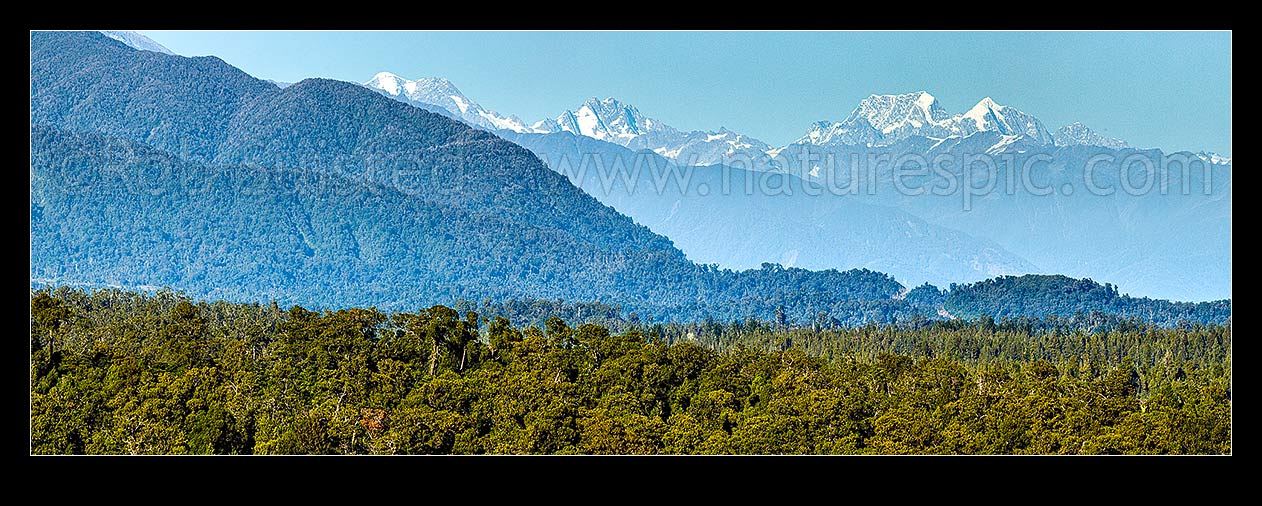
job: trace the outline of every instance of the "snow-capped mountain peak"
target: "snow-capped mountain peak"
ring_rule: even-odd
[[[886,145],[911,137],[943,138],[965,136],[984,131],[993,131],[1006,136],[1024,136],[1042,144],[1052,144],[1052,136],[1037,119],[1016,109],[998,104],[988,96],[964,113],[950,116],[934,96],[924,91],[910,93],[893,95],[872,95],[866,98],[841,122],[821,121],[813,123],[805,135],[795,142],[813,144]]]
[[[969,110],[963,114],[963,118],[971,120],[975,122],[979,130],[984,130],[983,125],[997,118],[1002,118],[1004,107],[996,103],[990,97],[986,97],[981,100]]]
[[[592,96],[576,109],[562,114],[555,120],[561,131],[568,131],[576,134],[626,145],[633,139],[647,132],[669,128],[662,124],[646,118],[633,106],[625,104],[612,97],[601,99]]]
[[[470,124],[493,130],[511,130],[517,132],[532,132],[536,131],[515,116],[506,116],[486,109],[467,97],[450,81],[444,78],[434,77],[410,80],[390,72],[380,72],[363,85],[402,101],[419,103],[439,107]]]
[[[692,165],[710,165],[724,162],[737,155],[754,159],[761,157],[770,146],[760,140],[723,128],[716,131],[682,131],[641,113],[637,107],[612,97],[601,98],[591,97],[574,109],[565,111],[555,119],[547,119],[534,123],[530,128],[539,133],[567,132],[621,145],[636,150],[650,150],[677,163]]]
[[[158,43],[143,35],[133,31],[109,30],[102,30],[101,33],[112,39],[119,41],[135,49],[156,52],[170,55],[174,55],[175,53]]]
[[[1053,136],[1038,119],[1014,108],[997,104],[989,95],[980,101],[968,111],[958,117],[959,133],[965,135],[983,131],[993,131],[1005,135],[1022,135],[1040,144],[1054,144]]]
[[[991,97],[985,97],[970,109],[961,115],[961,121],[965,123],[964,130],[983,131],[998,131],[1004,134],[1014,134],[1009,127],[1007,115],[1007,108],[997,103]]]
[[[531,125],[530,127],[533,131],[547,133],[557,132],[562,131],[562,128],[556,119],[546,118]]]
[[[384,91],[388,94],[393,95],[400,95],[402,92],[402,84],[408,81],[393,73],[383,71],[377,74],[365,84],[365,86],[378,89]]]
[[[1070,146],[1075,145],[1098,146],[1114,149],[1121,149],[1129,147],[1128,143],[1122,140],[1103,136],[1099,134],[1080,122],[1075,122],[1062,127],[1052,134],[1056,146]]]
[[[948,119],[947,113],[939,104],[935,97],[924,91],[898,95],[871,95],[864,99],[845,122],[851,121],[860,117],[864,118],[870,125],[884,133],[890,133],[906,125],[916,128],[938,124]]]
[[[1231,165],[1232,161],[1232,157],[1225,157],[1216,153],[1207,151],[1201,151],[1197,153],[1198,157],[1207,162],[1214,165]]]
[[[871,95],[859,102],[858,106],[841,122],[821,121],[815,122],[804,136],[797,141],[815,144],[833,143],[859,145],[878,145],[891,143],[915,135],[942,137],[950,136],[953,128],[949,115],[934,96],[923,90],[911,93],[888,95]]]

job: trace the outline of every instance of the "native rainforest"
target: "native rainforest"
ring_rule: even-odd
[[[928,92],[870,96],[845,117],[803,125],[806,134],[787,146],[773,146],[738,132],[677,130],[616,99],[594,99],[537,123],[485,109],[442,78],[410,80],[384,71],[362,83],[313,78],[287,84],[258,79],[214,56],[183,57],[133,32],[33,32],[30,49],[30,434],[32,454],[1231,454],[1231,160],[1214,154],[1137,149],[1076,123],[1052,130],[1035,117],[989,99],[953,116]],[[810,191],[821,180],[819,168],[777,161],[858,156],[953,156],[974,152],[1049,159],[1046,186],[1079,185],[1086,159],[1174,156],[1197,168],[1168,183],[1198,191],[1109,196],[1001,194],[961,212],[958,200],[900,195],[888,171],[873,171],[865,182],[880,190],[852,196]],[[716,188],[764,186],[768,180],[783,192],[709,192]],[[645,164],[644,170],[610,169],[607,160]]]

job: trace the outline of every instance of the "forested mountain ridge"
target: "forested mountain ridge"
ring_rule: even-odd
[[[462,123],[390,100],[350,83],[321,79],[308,79],[285,88],[280,94],[243,110],[231,121],[231,133],[215,159],[216,164],[252,164],[267,167],[301,167],[390,186],[419,199],[463,207],[475,213],[486,213],[538,227],[559,229],[606,248],[660,253],[682,263],[683,256],[666,237],[657,235],[570,185],[564,177],[550,170],[527,150],[484,131],[470,128]]]
[[[323,79],[308,79],[282,90],[212,57],[189,58],[135,50],[95,32],[36,32],[32,34],[32,122],[137,141],[192,161],[214,165],[234,164],[319,170],[396,186],[423,199],[457,202],[471,208],[488,205],[503,213],[527,213],[534,226],[561,226],[622,248],[640,247],[678,254],[668,240],[641,227],[575,189],[526,150],[457,121],[389,100],[353,84]]]
[[[135,143],[85,134],[66,133],[50,126],[32,128],[32,276],[60,279],[98,279],[125,286],[145,285],[181,287],[206,296],[237,298],[256,293],[287,303],[343,305],[356,301],[386,305],[409,302],[418,297],[519,297],[534,293],[564,292],[563,287],[595,279],[615,283],[584,268],[616,254],[555,230],[543,229],[412,197],[395,190],[321,172],[296,169],[201,166]],[[533,238],[534,259],[566,258],[575,264],[514,261],[529,256],[519,238]],[[156,174],[162,177],[144,180],[144,174]],[[464,292],[463,285],[481,289]]]
[[[1230,323],[1232,303],[1230,299],[1198,303],[1174,302],[1120,294],[1118,288],[1110,284],[1100,284],[1088,279],[1075,279],[1060,275],[1026,275],[1022,276],[1005,276],[965,285],[953,286],[944,302],[945,309],[955,316],[966,318],[987,315],[995,318],[1024,316],[1041,319],[1050,315],[1067,316],[1090,310],[1169,325],[1185,321]]]
[[[888,299],[900,286],[886,275],[868,271],[814,272],[771,265],[759,270],[734,272],[690,264],[679,255],[602,246],[561,231],[496,217],[492,214],[415,198],[396,189],[317,171],[230,166],[208,168],[135,143],[37,126],[32,128],[32,278],[93,281],[124,286],[173,286],[203,297],[246,298],[257,295],[285,302],[337,307],[359,304],[406,308],[436,300],[521,298],[540,294],[582,300],[609,300],[653,318],[699,318],[706,314],[729,318],[757,315],[768,317],[781,305],[796,318],[835,309],[843,319],[851,301]],[[144,174],[161,174],[162,178],[146,179]]]
[[[902,287],[887,275],[865,270],[817,272],[774,266],[739,273],[691,263],[670,242],[588,196],[521,147],[456,121],[388,99],[354,84],[312,78],[282,89],[251,77],[213,58],[192,59],[135,50],[91,32],[45,33],[32,34],[32,278],[91,285],[170,286],[200,297],[266,298],[321,307],[360,305],[415,307],[461,298],[541,297],[608,301],[639,311],[647,318],[770,317],[778,310],[797,320],[830,311],[846,322],[886,317],[863,312],[863,301],[889,300]],[[50,183],[65,178],[82,181],[88,188]]]
[[[700,321],[706,318],[729,321],[751,317],[800,324],[856,325],[940,317],[942,295],[921,289],[900,300],[901,285],[888,275],[864,269],[812,271],[765,263],[755,270],[733,271],[692,263],[671,243],[575,187],[524,148],[451,119],[400,103],[351,83],[312,78],[283,89],[251,77],[215,58],[189,58],[135,50],[94,32],[32,33],[31,159],[32,281],[88,286],[173,287],[199,298],[276,301],[319,307],[376,306],[393,310],[466,300],[562,299],[613,304],[648,320]],[[1167,310],[1153,300],[1156,310],[1130,310],[1127,314],[1173,326],[1181,320],[1222,323],[1231,310]],[[1055,310],[1062,315],[1114,308],[1085,299]]]
[[[109,136],[135,140],[194,161],[209,163],[230,132],[228,125],[233,116],[256,100],[278,94],[278,86],[255,78],[213,56],[191,58],[134,49],[97,32],[37,32],[31,32],[31,122],[51,124],[69,130],[93,131]]]
[[[770,330],[807,329],[815,331],[853,328],[862,321],[877,324],[891,323],[901,328],[923,328],[928,325],[945,324],[952,325],[994,322],[1020,329],[1063,332],[1137,328],[1141,324],[1170,328],[1198,325],[1230,325],[1232,321],[1232,303],[1230,299],[1195,303],[1177,302],[1120,294],[1117,286],[1063,276],[1026,275],[1001,277],[965,285],[952,285],[948,291],[927,283],[902,293],[891,300],[871,301],[858,305],[867,317],[859,320],[841,320],[828,313],[819,313],[805,320],[797,318],[774,322]],[[516,325],[541,325],[552,315],[577,323],[596,323],[614,330],[623,330],[644,323],[638,315],[617,305],[532,299],[497,302],[458,300],[452,304],[458,310],[508,318]],[[731,344],[723,336],[758,329],[758,322],[749,320],[723,320],[710,317],[702,321],[662,322],[666,327],[653,327],[663,335],[691,334],[702,339],[719,339],[712,346],[720,349]]]

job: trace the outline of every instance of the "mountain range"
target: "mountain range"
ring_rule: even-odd
[[[810,268],[866,267],[889,272],[905,284],[971,282],[999,275],[1058,273],[1108,280],[1145,295],[1177,299],[1210,300],[1230,296],[1230,159],[1214,154],[1137,149],[1122,140],[1105,137],[1077,121],[1051,132],[1037,117],[985,97],[964,113],[950,114],[930,93],[923,92],[868,96],[839,121],[815,121],[797,141],[778,148],[731,130],[682,132],[614,98],[590,99],[574,110],[529,125],[513,116],[513,128],[468,122],[527,147],[590,194],[656,232],[670,237],[694,261],[739,269],[770,261]],[[662,173],[714,189],[716,176],[748,180],[743,171],[777,172],[820,185],[839,175],[868,190],[851,195],[777,195],[779,199],[706,197],[672,186],[646,193],[646,185],[607,184],[610,177],[594,178],[591,170],[576,170],[593,159],[608,172],[625,172],[623,180],[645,182],[656,177],[633,168],[646,159]],[[905,194],[889,162],[911,155],[927,160],[943,155],[959,161],[975,154],[987,154],[1014,164],[995,168],[1005,187],[964,205],[960,182],[974,176],[958,165],[946,171],[956,182],[956,193],[947,197]],[[1196,184],[1196,195],[1128,194],[1120,190],[1121,161],[1137,156],[1163,167],[1166,159],[1206,165],[1167,178]],[[1100,176],[1112,181],[1115,195],[1096,198],[1089,187]],[[870,157],[886,160],[885,165],[862,166],[864,173],[851,179],[847,164]],[[456,114],[449,104],[407,98],[410,103]],[[376,79],[365,84],[397,98],[380,84]],[[1051,196],[1041,191],[1048,181],[1056,181]],[[1110,161],[1088,168],[1088,162],[1101,156]],[[1037,188],[1013,184],[1024,179],[1036,183]],[[479,117],[506,117],[479,109]],[[830,165],[800,160],[837,161]],[[1182,237],[1198,237],[1190,246]],[[1164,223],[1159,232],[1150,223]]]
[[[753,270],[733,271],[692,263],[668,240],[595,200],[520,146],[446,117],[388,99],[357,84],[311,78],[283,88],[248,75],[215,57],[188,58],[135,49],[93,32],[34,32],[31,53],[32,185],[31,190],[32,280],[45,283],[135,287],[172,286],[198,296],[246,300],[268,299],[317,307],[376,306],[386,308],[414,308],[457,300],[532,298],[605,301],[654,319],[773,317],[776,310],[801,321],[823,314],[850,324],[907,317],[924,311],[892,300],[903,287],[888,275],[863,269],[810,271],[767,264]]]
[[[434,77],[411,80],[382,71],[364,85],[436,112],[444,111],[470,124],[494,130],[508,130],[520,133],[549,133],[565,131],[602,140],[614,140],[625,147],[649,149],[679,163],[706,165],[717,163],[726,155],[778,152],[758,139],[721,127],[717,130],[681,132],[659,121],[644,117],[634,106],[626,105],[611,97],[602,100],[593,97],[573,111],[566,111],[554,119],[544,119],[529,125],[518,116],[507,116],[483,108],[463,94],[447,79]],[[872,95],[862,101],[845,120],[838,122],[822,121],[814,123],[796,143],[826,143],[840,140],[871,145],[875,138],[888,140],[913,136],[942,137],[966,135],[980,131],[996,131],[1006,135],[1025,135],[1060,146],[1083,145],[1122,149],[1130,146],[1125,141],[1099,135],[1080,122],[1071,123],[1050,134],[1038,119],[1018,110],[997,104],[988,96],[966,112],[949,117],[936,98],[924,91],[899,95]],[[103,30],[103,34],[136,49],[171,54],[175,53],[146,36],[133,31]],[[1210,164],[1229,165],[1232,159],[1210,152],[1201,152],[1197,155]],[[724,147],[690,157],[689,143]],[[282,87],[292,84],[270,81]]]
[[[284,86],[250,76],[215,57],[190,58],[131,47],[116,38],[92,32],[32,32],[31,47],[31,278],[33,284],[176,288],[198,297],[275,301],[328,308],[375,305],[384,308],[411,308],[456,300],[563,299],[607,302],[652,320],[771,318],[850,325],[938,317],[954,293],[925,285],[914,290],[876,269],[923,263],[966,273],[996,265],[1032,269],[999,244],[920,218],[926,213],[903,201],[892,207],[875,200],[807,198],[813,175],[699,166],[695,184],[668,184],[645,199],[626,191],[593,192],[599,173],[568,173],[549,156],[598,152],[639,158],[659,167],[680,167],[662,155],[567,131],[480,130],[440,105],[426,104],[346,82],[312,78]],[[1163,309],[1163,302],[1132,298],[1122,305],[1094,296],[1067,300],[1057,311],[1123,309],[1152,322],[1229,320],[1230,302]],[[707,193],[730,177],[737,187],[771,176],[792,195]],[[754,251],[764,262],[737,271],[693,258],[722,251]],[[975,302],[1021,314],[1032,309],[1001,296],[1011,285],[983,285],[986,298]],[[1007,134],[985,132],[934,145],[933,150],[992,145]],[[1205,221],[1204,242],[1216,238],[1222,208],[1192,198]],[[1097,285],[1088,279],[1052,282],[1056,294],[1095,293]],[[487,121],[489,113],[456,91],[447,98]],[[650,174],[614,180],[614,189],[659,181]],[[400,84],[401,93],[448,93],[436,87]],[[880,148],[927,145],[923,138],[911,137]],[[1131,212],[1137,224],[1153,218],[1147,208]],[[626,132],[629,124],[604,122],[606,132]],[[831,261],[853,266],[845,270],[814,266]],[[650,227],[677,226],[670,239]],[[1189,207],[1175,198],[1167,207],[1182,213]],[[799,143],[790,149],[835,149]],[[613,103],[631,119],[639,113]],[[864,257],[894,264],[865,264]],[[777,247],[797,250],[777,257]],[[708,240],[712,249],[691,250]]]
[[[464,95],[448,80],[436,77],[410,80],[385,71],[363,84],[385,94],[427,107],[437,107],[473,125],[493,130],[507,130],[518,133],[548,133],[567,132],[617,144],[635,150],[648,149],[680,165],[714,165],[743,155],[753,158],[779,153],[784,147],[775,148],[756,138],[722,127],[712,131],[681,131],[661,121],[644,115],[635,106],[611,97],[601,99],[592,97],[573,110],[529,124],[520,118],[486,110]],[[1042,145],[1072,146],[1077,145],[1122,149],[1130,146],[1126,142],[1100,135],[1078,121],[1052,132],[1036,117],[986,97],[964,113],[950,115],[934,96],[924,91],[891,95],[872,95],[864,99],[841,121],[815,121],[794,144],[884,146],[916,136],[937,140],[965,137],[978,132],[995,132],[1007,138],[1020,136]],[[1227,159],[1207,152],[1213,163],[1230,163]]]

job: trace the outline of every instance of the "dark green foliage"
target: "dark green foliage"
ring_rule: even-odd
[[[511,453],[725,454],[732,453],[1041,453],[1219,454],[1231,451],[1230,326],[1178,329],[1146,328],[1094,335],[1025,334],[1002,323],[959,324],[905,337],[906,330],[865,330],[884,335],[870,343],[916,341],[925,345],[905,354],[865,351],[828,358],[813,356],[797,345],[769,352],[736,345],[722,352],[633,330],[617,334],[593,323],[572,327],[557,317],[522,332],[501,317],[481,326],[479,316],[438,305],[415,313],[386,314],[371,308],[315,313],[296,306],[195,302],[169,292],[145,295],[115,290],[87,292],[64,289],[32,291],[32,452],[39,454],[318,453],[322,454]],[[989,360],[953,358],[981,346],[1002,348]],[[1022,356],[1021,346],[1048,350],[1041,355]],[[1078,339],[1108,341],[1079,347]],[[1135,355],[1109,355],[1124,348]]]
[[[1231,318],[1231,300],[1197,303],[1183,303],[1120,295],[1117,288],[1109,284],[1102,285],[1090,279],[1075,279],[1060,275],[1025,275],[1021,276],[1003,276],[971,284],[953,287],[945,302],[946,310],[959,317],[970,318],[981,315],[989,315],[994,317],[1021,316],[1040,318],[1052,315],[1066,316],[1094,311],[1135,318],[1164,325],[1175,325],[1182,322],[1229,323]]]
[[[939,307],[943,305],[949,292],[938,288],[928,283],[924,284],[911,290],[904,296],[904,300],[913,305],[928,307]]]
[[[1197,324],[1181,326],[1174,330],[1136,320],[1095,313],[1077,318],[1050,317],[1043,319],[1017,318],[998,321],[985,317],[970,321],[917,321],[895,325],[869,325],[854,327],[781,329],[773,322],[750,320],[733,322],[667,323],[653,326],[653,331],[668,343],[687,342],[722,351],[740,348],[774,351],[797,347],[812,355],[837,359],[856,357],[865,360],[875,360],[883,353],[893,353],[917,357],[942,357],[973,367],[995,364],[1043,360],[1065,369],[1115,364],[1125,360],[1139,367],[1162,367],[1175,362],[1190,367],[1210,369],[1229,363],[1231,354],[1230,326]]]

